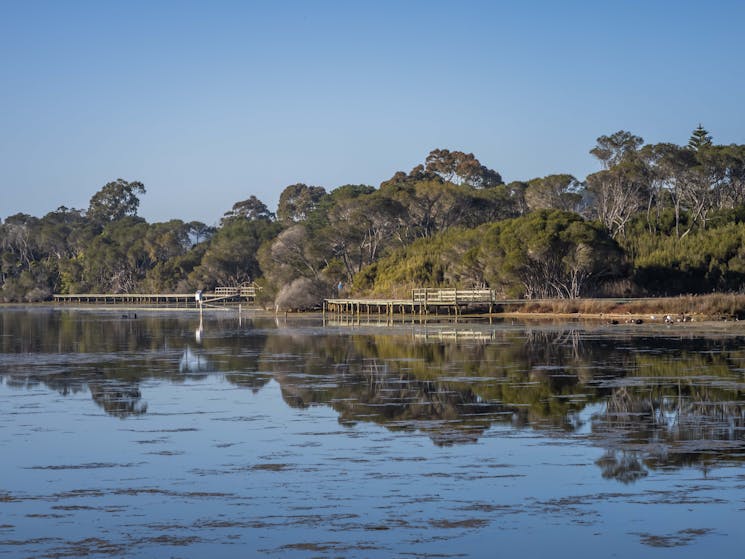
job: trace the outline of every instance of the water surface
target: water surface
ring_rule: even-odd
[[[0,557],[482,557],[547,554],[558,557],[659,557],[740,556],[745,534],[741,526],[745,507],[745,329],[700,329],[689,325],[483,324],[399,324],[325,325],[315,319],[279,320],[222,315],[206,316],[201,330],[194,314],[116,313],[7,309],[0,312]]]

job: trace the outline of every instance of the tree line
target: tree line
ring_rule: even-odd
[[[344,185],[333,189],[297,183],[283,189],[275,213],[254,195],[235,203],[215,226],[178,220],[151,224],[137,215],[140,198],[147,191],[141,182],[119,179],[105,185],[91,197],[88,209],[59,208],[40,218],[24,214],[9,215],[0,225],[0,299],[7,302],[48,300],[53,293],[186,292],[248,282],[260,283],[265,303],[288,309],[308,309],[340,291],[404,297],[412,287],[487,286],[511,297],[533,298],[626,295],[667,295],[742,290],[745,272],[745,145],[718,145],[700,124],[685,145],[670,143],[646,144],[642,138],[624,130],[600,138],[590,150],[600,169],[581,180],[567,173],[505,183],[499,173],[483,165],[473,154],[437,148],[409,172],[400,171],[378,186]]]

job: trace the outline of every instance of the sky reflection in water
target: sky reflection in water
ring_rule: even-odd
[[[313,321],[236,320],[233,316],[208,317],[197,342],[194,316],[148,315],[133,319],[93,312],[5,311],[0,312],[0,439],[3,461],[0,489],[0,557],[214,557],[491,557],[514,552],[580,557],[645,556],[698,556],[703,552],[736,556],[745,540],[738,522],[745,504],[743,338],[736,330],[712,332],[651,326],[412,324],[382,328],[374,325],[325,327]]]

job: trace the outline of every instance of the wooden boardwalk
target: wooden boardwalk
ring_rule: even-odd
[[[135,294],[131,293],[109,294],[85,293],[81,294],[53,294],[54,303],[69,304],[130,305],[143,305],[184,308],[199,308],[199,301],[195,293],[179,294]],[[235,287],[218,287],[212,292],[199,292],[202,305],[208,305],[219,303],[240,302],[244,301],[251,302],[255,301],[258,287],[254,286],[239,286]]]
[[[53,301],[56,303],[67,304],[73,303],[84,304],[101,304],[120,305],[124,304],[137,305],[175,306],[196,308],[197,304],[194,294],[129,294],[131,293],[113,294],[82,293],[84,294],[53,294]]]
[[[411,299],[383,299],[339,298],[325,299],[323,307],[324,314],[347,316],[352,315],[358,316],[375,314],[389,316],[396,314],[415,314],[422,315],[444,311],[448,314],[461,315],[466,308],[477,308],[492,314],[495,306],[507,304],[525,302],[520,300],[497,299],[495,291],[488,289],[453,289],[422,288],[412,290]]]

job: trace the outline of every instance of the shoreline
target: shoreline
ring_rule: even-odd
[[[745,336],[745,321],[694,317],[691,321],[666,323],[662,317],[651,318],[645,314],[611,313],[525,312],[515,311],[489,314],[435,315],[397,315],[387,320],[374,316],[357,318],[327,318],[319,311],[279,313],[269,310],[252,307],[239,313],[237,308],[208,309],[200,318],[199,309],[191,308],[167,308],[100,305],[62,306],[46,303],[26,303],[16,304],[0,303],[0,314],[18,312],[63,312],[104,315],[124,321],[170,316],[192,317],[201,323],[201,319],[213,321],[236,320],[268,320],[280,327],[287,327],[308,325],[351,329],[373,327],[393,328],[412,327],[440,329],[498,328],[579,329],[589,331],[611,331],[616,329],[625,335],[659,335],[719,337]]]
[[[741,317],[745,320],[745,295],[735,294],[708,294],[660,298],[641,298],[621,300],[611,299],[583,299],[527,300],[503,306],[491,312],[470,310],[457,315],[431,313],[424,315],[396,312],[394,321],[411,319],[423,321],[470,322],[479,322],[496,320],[581,321],[612,324],[662,324],[738,324]],[[55,301],[28,303],[0,303],[0,310],[30,310],[34,309],[134,313],[173,313],[200,314],[200,309],[194,305],[189,307],[116,304],[60,304]],[[322,317],[322,311],[277,311],[254,306],[232,305],[203,307],[202,314],[235,314],[267,317],[304,318]],[[349,315],[344,321],[360,321]]]

